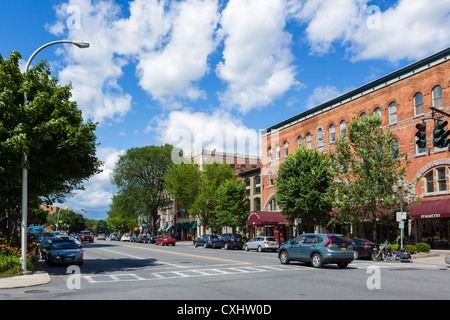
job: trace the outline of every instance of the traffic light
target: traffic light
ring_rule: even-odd
[[[435,128],[433,132],[433,137],[434,137],[433,141],[433,145],[436,147],[442,148],[447,146],[450,142],[449,138],[448,140],[447,138],[450,133],[449,129],[448,131],[443,128],[446,127],[448,123],[448,121],[441,120],[437,120],[436,122],[435,120]]]
[[[427,123],[424,122],[416,124],[417,131],[416,136],[418,139],[416,140],[416,144],[420,147],[418,148],[425,148],[426,146],[426,124]]]

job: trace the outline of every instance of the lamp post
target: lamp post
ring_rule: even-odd
[[[409,185],[407,181],[403,181],[400,177],[397,181],[392,187],[393,192],[396,194],[399,192],[400,204],[400,210],[402,214],[403,212],[403,192],[405,192],[405,196],[406,195]],[[400,228],[401,232],[401,249],[403,249],[404,229],[404,225],[403,228]],[[403,219],[400,221],[403,222]]]
[[[28,200],[27,187],[27,171],[26,166],[27,158],[27,154],[24,153],[23,158],[22,186],[22,212],[21,235],[21,263],[23,271],[26,272],[27,270],[27,204]],[[42,50],[47,47],[57,44],[66,43],[72,44],[80,48],[88,48],[90,44],[86,42],[80,41],[62,40],[58,40],[46,44],[37,49],[31,56],[27,62],[24,73],[24,78],[26,78],[27,73],[29,69],[31,62],[36,55]],[[24,106],[28,105],[27,104],[27,95],[24,91]]]

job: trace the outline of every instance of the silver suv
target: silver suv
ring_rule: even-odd
[[[268,250],[271,251],[277,251],[278,247],[278,243],[276,238],[272,236],[259,236],[253,238],[244,245],[245,252],[246,251],[251,250],[253,249],[258,251],[259,252]]]

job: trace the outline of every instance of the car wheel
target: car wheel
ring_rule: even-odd
[[[224,249],[227,250],[229,249],[229,247],[227,243],[224,244]]]
[[[282,251],[280,254],[280,262],[283,264],[289,264],[290,261],[289,256],[287,252],[288,251]]]
[[[244,249],[245,251],[249,251],[247,244],[246,246],[245,244]]]
[[[260,246],[258,246],[257,251],[260,252],[262,251],[262,247]]]
[[[197,248],[198,246],[198,245],[196,241],[194,247]]]
[[[207,248],[207,243],[205,242],[203,246],[205,248]]]
[[[353,251],[354,260],[358,260],[359,259],[359,255],[358,251],[354,250]]]
[[[314,268],[319,268],[323,266],[323,260],[322,256],[318,253],[314,253],[316,254],[313,254],[311,263]]]
[[[347,267],[349,263],[344,263],[342,262],[337,264],[339,268],[346,268]]]
[[[175,246],[175,243],[173,243],[172,246]]]

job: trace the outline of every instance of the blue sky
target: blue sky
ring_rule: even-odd
[[[63,39],[88,41],[90,49],[80,49],[70,45],[57,45],[41,51],[32,62],[47,59],[54,75],[64,84],[72,82],[73,96],[86,118],[100,123],[96,133],[99,141],[98,156],[105,163],[103,173],[85,182],[86,191],[77,193],[58,206],[70,205],[75,211],[87,210],[87,218],[106,219],[111,197],[115,191],[109,180],[109,175],[118,156],[129,148],[155,144],[172,143],[189,153],[204,148],[233,152],[260,154],[259,131],[413,62],[448,47],[450,42],[450,0],[401,0],[397,1],[337,0],[202,0],[167,1],[159,0],[86,0],[48,1],[17,0],[2,3],[0,14],[0,53],[5,59],[13,49],[22,53],[23,66],[34,51],[47,42]],[[251,142],[248,147],[241,143],[246,139]]]

